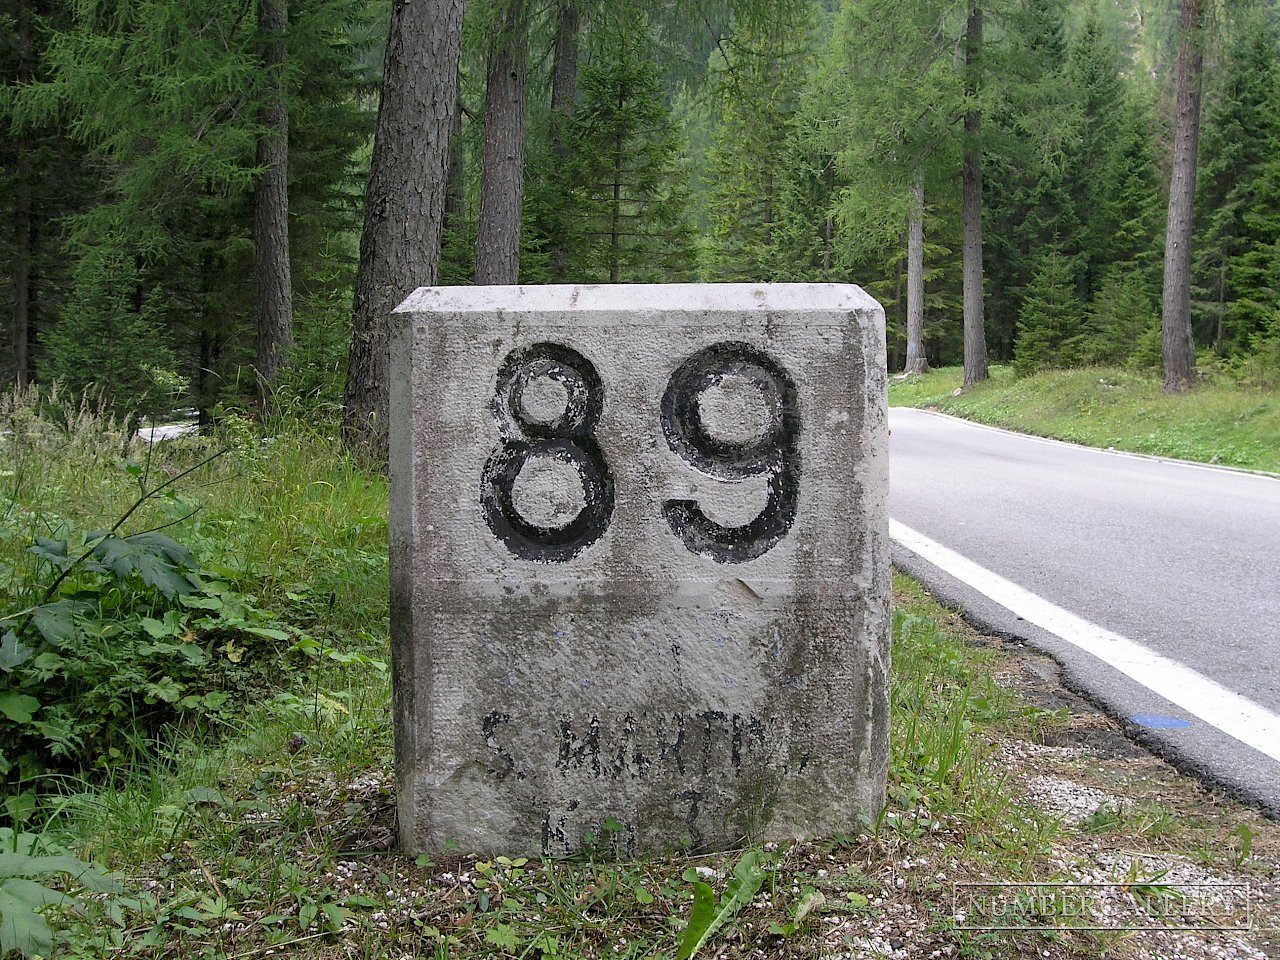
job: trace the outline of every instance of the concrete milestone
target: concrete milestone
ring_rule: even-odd
[[[391,570],[399,830],[405,850],[558,855],[607,841],[625,855],[847,833],[882,808],[887,762],[890,595],[884,311],[855,285],[733,284],[422,288],[400,306],[391,370]]]

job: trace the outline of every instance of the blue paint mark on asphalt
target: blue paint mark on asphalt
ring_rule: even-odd
[[[1141,726],[1156,729],[1183,729],[1191,726],[1190,721],[1179,718],[1150,714],[1136,714],[1129,718],[1132,722]]]

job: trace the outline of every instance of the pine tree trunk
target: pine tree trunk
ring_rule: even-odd
[[[904,286],[906,270],[904,257],[900,253],[906,239],[905,232],[899,239],[897,246],[897,254],[894,259],[894,292],[893,296],[894,308],[897,314],[897,321],[899,325],[906,325],[906,306],[904,292]],[[889,343],[886,359],[886,370],[895,369],[903,359],[897,354],[897,344],[896,339]],[[886,321],[889,319],[886,313]]]
[[[476,245],[476,284],[515,284],[519,282],[521,214],[522,210],[525,125],[525,100],[527,61],[527,35],[526,0],[506,0],[491,32],[486,81],[482,181]]]
[[[375,463],[385,463],[387,444],[389,335],[393,309],[415,288],[437,282],[453,114],[456,109],[464,0],[393,0],[384,74],[365,209],[353,306],[353,328],[344,406],[344,436],[349,448]]]
[[[15,160],[14,235],[15,242],[11,270],[13,297],[11,340],[13,349],[14,381],[19,389],[29,383],[31,358],[29,348],[31,335],[32,267],[34,252],[34,217],[31,191],[32,185],[29,146],[20,136],[14,144]],[[17,8],[17,29],[19,60],[18,79],[20,84],[30,82],[32,71],[32,42],[30,14],[26,3],[18,3]]]
[[[982,42],[982,10],[979,2],[970,1],[964,41],[965,61],[965,93],[969,103],[964,122],[963,188],[962,209],[963,233],[963,280],[964,386],[968,387],[988,378],[984,307],[982,229],[982,181],[981,112],[976,100],[980,89]]]
[[[1226,286],[1227,262],[1224,256],[1220,264],[1219,277],[1218,306],[1214,342],[1215,353],[1220,357],[1225,356],[1223,348],[1225,327],[1226,303]]]
[[[580,0],[558,0],[556,10],[551,110],[551,150],[557,172],[562,171],[569,156],[568,129],[573,115],[577,91],[578,59],[578,37],[580,25]],[[567,275],[568,239],[568,223],[560,222],[551,243],[551,277],[554,282],[563,282]]]
[[[269,414],[281,367],[286,363],[291,346],[293,317],[290,270],[288,172],[288,116],[284,76],[286,55],[287,0],[258,0],[258,30],[262,44],[266,94],[259,118],[263,129],[257,143],[256,163],[262,169],[254,193],[254,233],[257,329],[257,367],[261,413]]]
[[[34,226],[32,205],[30,164],[22,142],[17,147],[15,214],[14,222],[15,245],[11,269],[13,292],[12,338],[15,385],[20,389],[29,384],[31,359],[29,348],[31,332],[32,271]]]
[[[1196,374],[1190,311],[1191,251],[1203,64],[1200,30],[1201,24],[1200,0],[1182,0],[1179,50],[1176,71],[1175,122],[1172,169],[1168,211],[1163,291],[1162,335],[1165,392],[1182,392],[1194,386]]]
[[[918,173],[914,184],[909,214],[907,272],[908,276],[907,293],[907,354],[904,374],[923,374],[928,368],[923,341],[924,309],[924,241],[923,237],[924,197],[923,173]]]

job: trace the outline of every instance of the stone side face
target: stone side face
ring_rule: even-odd
[[[625,854],[842,833],[883,806],[888,743],[889,578],[887,430],[883,310],[856,286],[715,285],[423,288],[406,300],[392,349],[391,508],[392,615],[400,840],[405,850],[559,854],[580,850],[586,835],[608,836]]]

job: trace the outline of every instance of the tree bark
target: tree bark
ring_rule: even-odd
[[[288,172],[288,137],[289,123],[285,85],[287,0],[258,0],[258,25],[265,80],[265,97],[259,118],[263,130],[256,144],[256,163],[261,169],[254,196],[254,233],[257,329],[257,366],[260,412],[270,414],[281,367],[286,363],[291,346],[293,318],[290,266]]]
[[[924,197],[923,173],[917,172],[912,194],[908,225],[907,292],[907,353],[904,374],[923,374],[928,368],[923,341],[924,311],[924,241],[923,237]]]
[[[551,110],[551,150],[557,172],[562,171],[569,156],[568,132],[576,101],[578,68],[578,39],[581,17],[580,0],[557,0],[556,12]],[[551,245],[551,277],[554,282],[563,282],[567,275],[568,237],[568,223],[556,223],[556,232]]]
[[[962,213],[963,227],[963,282],[964,386],[969,387],[988,378],[988,372],[984,309],[982,229],[982,178],[981,111],[976,99],[980,91],[983,18],[981,3],[970,0],[964,41],[965,63],[965,94],[968,104],[964,122],[963,185]]]
[[[31,334],[32,268],[35,229],[32,196],[32,177],[28,143],[21,136],[15,144],[14,252],[11,273],[13,296],[11,331],[15,384],[20,389],[29,384],[31,372],[30,339]],[[19,60],[18,79],[20,84],[31,81],[33,56],[30,14],[26,3],[18,3],[17,8],[17,29]]]
[[[385,463],[387,447],[389,336],[393,310],[413,289],[437,282],[452,121],[457,102],[461,32],[465,0],[394,0],[384,67],[384,77],[368,185],[353,306],[353,329],[344,406],[344,436],[349,448],[372,463]]]
[[[1168,209],[1163,288],[1162,343],[1165,392],[1183,392],[1194,386],[1196,374],[1190,310],[1191,251],[1203,64],[1200,30],[1202,17],[1200,0],[1182,0],[1179,47],[1176,70],[1175,124],[1171,181]]]
[[[476,284],[515,284],[519,282],[521,218],[523,199],[523,183],[527,57],[527,0],[506,0],[491,31],[486,81],[482,180],[476,244]]]

